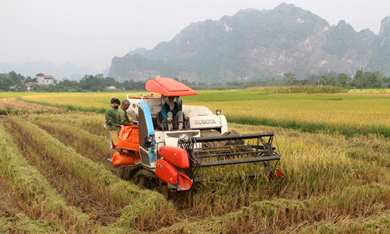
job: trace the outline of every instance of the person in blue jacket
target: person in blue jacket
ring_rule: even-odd
[[[173,124],[177,125],[178,130],[182,130],[183,122],[183,118],[188,121],[189,117],[185,116],[180,107],[178,103],[174,101],[174,97],[169,95],[168,100],[168,101],[164,103],[161,110],[162,116],[161,122],[164,124],[168,123],[168,130],[171,131],[173,126],[172,125],[172,121],[179,121],[179,123],[175,123]]]

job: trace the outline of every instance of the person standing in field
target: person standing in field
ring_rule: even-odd
[[[115,99],[115,96],[113,96],[111,100],[111,105]]]
[[[116,114],[116,123],[120,125],[129,126],[133,124],[132,121],[132,119],[130,119],[126,111],[129,107],[130,103],[128,100],[124,100],[122,103],[121,107],[118,110]],[[120,127],[117,131],[117,132],[119,136],[120,131]]]
[[[107,108],[105,115],[106,123],[106,128],[108,131],[111,139],[114,145],[117,146],[118,142],[118,136],[117,131],[118,127],[115,125],[117,124],[116,119],[116,115],[120,104],[120,100],[119,99],[115,99],[111,102],[113,103]]]

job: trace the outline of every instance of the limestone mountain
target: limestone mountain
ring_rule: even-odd
[[[193,81],[231,81],[268,78],[290,72],[295,73],[298,78],[306,78],[307,75],[330,71],[353,74],[362,66],[369,70],[379,70],[387,76],[390,72],[389,60],[390,56],[390,17],[383,19],[380,34],[376,35],[369,30],[363,30],[357,33],[351,26],[342,20],[335,26],[330,26],[327,21],[312,13],[290,4],[284,3],[271,10],[241,10],[233,16],[225,16],[218,20],[207,20],[203,22],[193,23],[184,29],[169,42],[162,42],[150,51],[142,48],[131,51],[123,57],[117,57],[113,58],[109,76],[121,81],[132,79],[137,80],[144,80],[158,76],[176,77]]]

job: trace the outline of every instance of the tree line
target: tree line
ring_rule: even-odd
[[[378,71],[374,72],[363,72],[363,80],[361,70],[357,70],[354,76],[343,73],[337,73],[331,72],[318,75],[310,75],[304,79],[297,79],[294,73],[286,73],[283,77],[279,77],[262,79],[257,79],[249,81],[217,82],[212,83],[200,82],[193,82],[186,80],[175,79],[183,83],[196,90],[219,89],[219,90],[228,89],[235,89],[265,86],[297,86],[306,85],[329,86],[338,86],[348,89],[359,88],[362,86],[364,89],[375,88],[373,89],[390,88],[390,77],[386,77]],[[60,81],[55,81],[56,85],[42,85],[34,87],[32,91],[39,92],[87,92],[114,91],[106,87],[115,86],[117,90],[145,90],[145,85],[146,81],[141,81],[127,80],[123,82],[119,82],[110,77],[104,77],[102,73],[95,75],[86,75],[79,81],[69,80],[65,78]],[[36,82],[37,78],[26,77],[13,71],[5,74],[0,74],[0,91],[17,91],[22,92],[27,91],[26,84],[30,82]],[[43,74],[39,72],[38,76]]]
[[[55,81],[55,85],[38,85],[33,88],[33,91],[38,92],[91,92],[108,91],[110,90],[106,87],[115,86],[117,90],[144,90],[146,81],[133,81],[133,80],[122,82],[121,83],[110,77],[104,77],[103,74],[98,74],[94,76],[92,75],[86,75],[79,81],[69,80],[65,78],[59,81],[57,80]],[[0,74],[0,91],[16,91],[23,92],[28,90],[26,84],[30,82],[37,82],[37,78],[32,78],[29,76],[25,77],[12,71],[6,74]],[[43,75],[45,74],[40,73],[35,76]]]
[[[360,88],[369,89],[375,88],[373,89],[390,88],[390,77],[386,77],[378,71],[374,72],[362,72],[361,70],[357,70],[353,78],[350,75],[343,73],[336,74],[331,72],[326,74],[318,75],[309,75],[306,79],[302,80],[298,80],[295,78],[295,74],[290,73],[284,74],[283,81],[285,85],[299,85],[314,84],[320,86],[339,86],[348,89]]]

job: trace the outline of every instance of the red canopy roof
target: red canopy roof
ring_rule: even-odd
[[[145,87],[147,91],[158,93],[162,94],[166,96],[184,96],[197,95],[197,92],[196,92],[187,86],[171,78],[155,78],[147,81]]]

